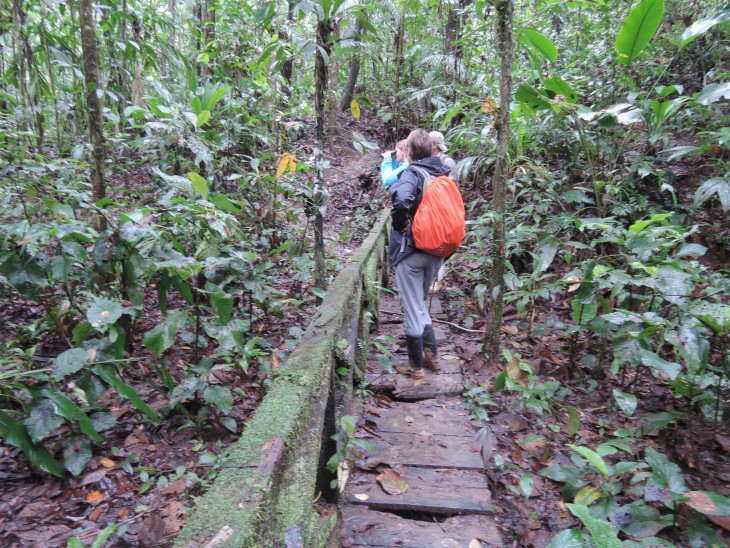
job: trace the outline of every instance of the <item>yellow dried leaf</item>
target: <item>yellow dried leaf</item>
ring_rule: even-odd
[[[358,500],[363,501],[368,500],[369,498],[369,496],[365,494],[354,494],[353,496]]]
[[[361,115],[360,108],[358,103],[354,98],[351,103],[351,112],[354,118],[359,120],[360,118],[360,113]]]
[[[104,495],[99,491],[93,491],[86,496],[86,502],[92,504],[97,502],[103,499]]]
[[[112,468],[116,465],[114,461],[110,459],[105,457],[100,457],[99,462],[103,467],[108,468]]]
[[[276,173],[275,178],[279,179],[287,169],[293,161],[294,157],[289,153],[283,153],[279,162]]]
[[[483,112],[487,114],[495,114],[498,110],[495,103],[491,98],[487,97],[483,102],[481,107]]]

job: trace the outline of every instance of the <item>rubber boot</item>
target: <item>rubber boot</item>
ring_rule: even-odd
[[[423,340],[424,354],[424,365],[435,373],[439,373],[441,369],[441,365],[438,358],[436,337],[434,329],[432,324],[427,324],[424,328]]]
[[[424,377],[423,362],[424,364],[423,345],[423,336],[418,336],[418,337],[406,335],[406,343],[410,369],[409,375],[413,378],[419,379]]]

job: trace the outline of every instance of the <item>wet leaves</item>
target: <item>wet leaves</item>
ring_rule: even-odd
[[[388,493],[392,495],[400,495],[406,492],[409,488],[409,484],[403,479],[399,473],[391,469],[386,469],[380,474],[376,476],[376,480],[380,483],[381,487]]]

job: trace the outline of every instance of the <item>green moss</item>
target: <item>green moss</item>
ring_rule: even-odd
[[[382,247],[389,218],[383,214],[352,262],[345,267],[330,288],[312,323],[291,355],[280,369],[280,374],[248,424],[241,438],[231,448],[222,463],[220,472],[208,493],[198,499],[196,508],[176,542],[176,546],[195,546],[207,543],[225,527],[231,528],[229,538],[217,546],[257,546],[267,539],[280,538],[292,527],[298,527],[309,539],[307,546],[322,546],[335,524],[336,516],[324,521],[327,526],[313,528],[312,503],[316,483],[326,397],[336,348],[342,354],[351,340],[356,341],[362,333],[343,334],[358,328],[362,302],[361,288],[365,288],[367,300],[377,299],[377,283],[384,254]]]

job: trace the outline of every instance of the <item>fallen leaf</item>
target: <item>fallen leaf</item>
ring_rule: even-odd
[[[520,332],[516,326],[509,325],[505,325],[501,327],[501,331],[506,334],[511,335],[516,335]]]
[[[406,422],[410,424],[414,422],[414,421],[413,417],[409,416],[407,416],[404,418],[405,422]]]
[[[468,548],[482,548],[482,546],[481,542],[477,539],[473,539],[471,540],[470,540]]]
[[[441,358],[445,360],[449,360],[458,361],[458,357],[452,354],[446,354],[441,356]]]
[[[181,494],[193,484],[192,480],[188,479],[181,478],[168,484],[161,492],[165,495],[176,495]]]
[[[724,451],[730,453],[730,438],[723,436],[719,434],[715,434],[715,441],[721,446]]]
[[[137,539],[140,546],[144,548],[153,546],[158,544],[165,534],[165,523],[163,519],[157,516],[151,516],[143,521],[140,526]]]
[[[369,496],[365,494],[354,494],[353,496],[358,500],[363,501],[368,500],[369,498]]]
[[[99,460],[99,464],[106,468],[112,468],[116,465],[114,461],[110,459],[105,457],[101,457]]]
[[[108,471],[107,469],[101,469],[89,473],[85,475],[80,481],[80,485],[84,486],[99,482],[107,475]]]
[[[409,484],[395,471],[391,469],[387,469],[376,477],[376,479],[387,493],[393,495],[400,495],[406,492],[409,488]]]
[[[105,510],[105,505],[100,505],[102,506],[99,506],[90,513],[88,517],[89,520],[95,522],[98,520],[101,515]]]
[[[90,504],[93,504],[98,502],[104,498],[104,494],[99,491],[93,491],[86,496],[86,502]]]

